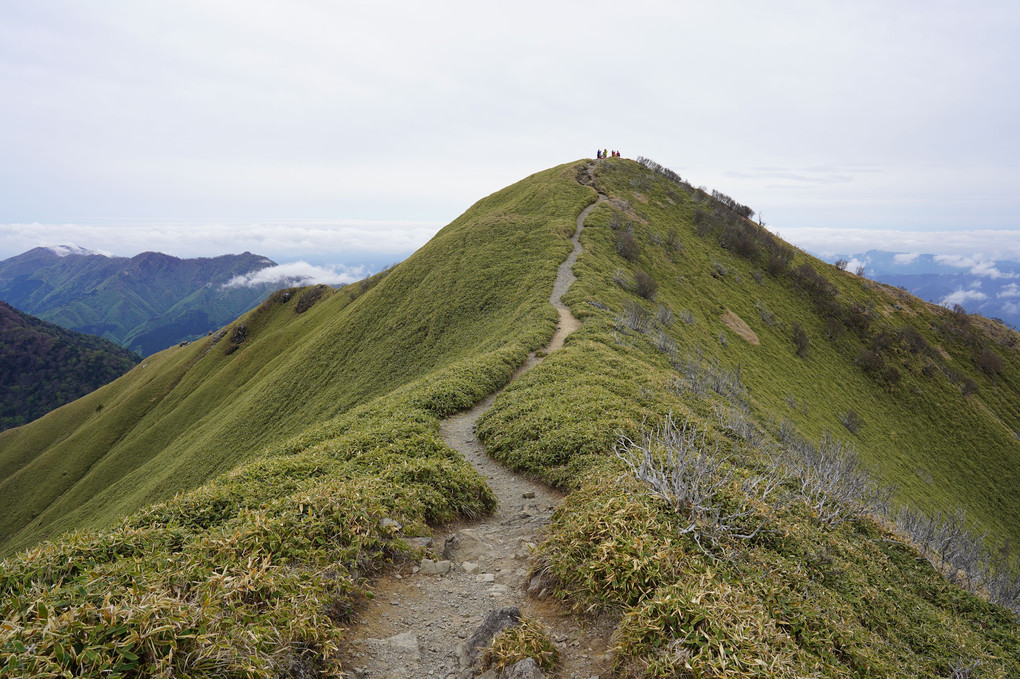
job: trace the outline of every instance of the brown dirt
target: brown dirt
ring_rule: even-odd
[[[446,443],[459,452],[485,476],[498,499],[498,508],[492,516],[435,531],[432,548],[436,560],[444,559],[444,545],[452,535],[463,545],[475,539],[481,541],[466,553],[451,553],[449,573],[425,575],[417,562],[400,565],[374,583],[375,598],[361,612],[343,654],[352,677],[373,679],[417,677],[464,678],[478,674],[463,661],[464,642],[492,609],[517,606],[523,616],[540,621],[560,650],[560,662],[553,676],[584,679],[606,675],[610,660],[610,626],[582,622],[545,593],[538,578],[530,596],[528,590],[532,573],[530,559],[534,546],[541,542],[552,513],[562,500],[562,493],[514,473],[489,458],[475,434],[475,425],[498,395],[492,394],[469,410],[442,421],[441,433]],[[583,210],[577,219],[573,250],[560,267],[550,300],[560,316],[559,327],[544,351],[548,354],[561,348],[565,339],[579,324],[560,299],[575,279],[571,269],[580,251],[579,236],[585,218],[604,196],[597,201]],[[517,373],[521,374],[542,360],[533,354]]]
[[[760,345],[760,340],[754,331],[749,327],[747,323],[736,314],[730,310],[726,310],[722,317],[722,321],[732,330],[752,345],[756,346]]]

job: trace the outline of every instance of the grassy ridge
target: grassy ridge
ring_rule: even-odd
[[[252,677],[339,671],[336,649],[352,610],[368,595],[367,577],[410,550],[403,537],[425,533],[427,524],[491,511],[495,500],[480,476],[439,438],[440,417],[466,408],[506,382],[528,353],[551,336],[556,316],[546,302],[558,262],[567,254],[574,217],[595,193],[573,182],[573,171],[565,167],[542,173],[477,204],[487,241],[466,249],[457,241],[470,238],[471,221],[461,218],[431,243],[462,254],[449,269],[426,248],[352,301],[344,290],[284,323],[302,296],[279,294],[243,321],[249,333],[242,343],[233,326],[215,346],[161,354],[150,375],[193,362],[167,378],[182,386],[199,376],[207,355],[233,366],[257,348],[251,337],[271,338],[281,344],[307,316],[311,331],[329,336],[322,319],[332,299],[382,324],[392,337],[413,337],[420,347],[389,346],[390,375],[404,375],[412,361],[442,363],[401,384],[267,447],[258,458],[191,491],[131,515],[109,530],[76,533],[21,553],[0,564],[4,626],[0,631],[0,668],[11,675],[56,676],[60,674],[118,676],[166,674]],[[379,319],[386,309],[371,310],[372,294],[390,280],[394,295],[418,293],[420,303],[411,318]],[[454,274],[474,256],[476,268],[486,269],[491,261],[509,262],[517,277],[494,271],[465,281]],[[429,338],[454,325],[468,333],[464,342],[451,341],[453,354],[436,351]],[[444,274],[471,286],[460,306],[450,296]],[[163,399],[187,403],[194,395],[164,390]],[[507,309],[484,317],[487,326],[467,321],[487,308]],[[379,330],[352,331],[363,343]],[[127,377],[140,384],[139,372]],[[420,268],[408,275],[401,268]]]
[[[973,520],[1004,538],[1013,534],[1019,361],[1009,333],[857,279],[791,250],[781,267],[733,236],[732,210],[622,158],[599,164],[593,182],[612,199],[591,214],[567,302],[582,324],[561,349],[507,387],[477,427],[491,454],[512,466],[573,490],[557,514],[539,557],[560,598],[578,612],[605,611],[617,617],[615,668],[624,676],[784,677],[919,676],[1016,676],[1020,671],[1020,628],[1012,614],[946,581],[936,557],[918,552],[892,525],[861,509],[833,517],[824,492],[808,491],[789,450],[831,432],[854,443],[876,476],[899,483],[897,500],[947,507],[964,499]],[[237,409],[217,411],[189,434],[207,443],[231,430],[233,416],[269,429],[268,442],[223,476],[122,519],[115,527],[46,543],[0,563],[4,625],[0,630],[0,668],[18,674],[267,676],[328,674],[343,669],[336,651],[352,612],[370,592],[367,577],[412,551],[402,538],[427,533],[428,524],[492,510],[493,498],[479,475],[438,437],[439,418],[467,407],[505,383],[527,353],[550,337],[555,317],[547,301],[556,265],[566,254],[574,217],[595,193],[573,182],[577,168],[565,166],[542,173],[481,201],[405,264],[359,289],[341,291],[296,314],[307,291],[274,300],[231,328],[208,354],[202,346],[159,355],[160,371],[126,376],[180,413],[195,399],[207,407],[232,389]],[[678,496],[659,493],[614,454],[624,433],[637,441],[669,416],[701,432],[698,446],[714,452],[720,482],[706,514]],[[348,380],[368,396],[346,407],[343,392],[313,380],[332,402],[303,390],[294,373]],[[264,422],[258,401],[280,403],[299,423]],[[349,346],[371,347],[373,338],[407,348],[408,355],[350,351]],[[333,323],[345,325],[357,340],[339,341]],[[430,344],[433,337],[449,339],[446,350]],[[660,462],[667,447],[649,445]],[[44,432],[24,432],[48,445]]]
[[[558,263],[569,251],[568,234],[578,211],[592,198],[592,189],[578,186],[566,166],[537,174],[478,202],[404,263],[364,284],[324,295],[306,309],[309,292],[278,295],[230,326],[217,344],[208,339],[156,354],[119,382],[33,424],[0,437],[0,461],[18,460],[19,471],[0,481],[0,549],[7,553],[70,528],[103,526],[133,510],[199,484],[261,454],[268,447],[370,399],[459,360],[504,347],[537,348],[553,332],[556,316],[546,303]]]
[[[594,210],[581,237],[584,248],[575,270],[579,278],[565,299],[583,324],[562,349],[508,387],[478,424],[479,435],[493,455],[514,467],[575,490],[556,515],[549,539],[542,547],[543,564],[558,582],[559,595],[579,611],[604,610],[622,615],[617,632],[617,670],[628,676],[946,676],[978,666],[984,676],[1012,676],[1020,671],[1020,635],[1013,615],[949,584],[894,528],[865,514],[831,527],[799,496],[799,483],[787,480],[776,491],[778,506],[756,501],[738,529],[752,533],[758,519],[770,528],[752,540],[706,538],[707,551],[683,532],[692,511],[688,505],[673,506],[634,478],[612,454],[621,433],[637,439],[641,431],[664,421],[668,413],[704,432],[708,447],[717,446],[734,480],[721,491],[721,508],[745,502],[739,481],[760,474],[791,434],[817,441],[826,431],[853,443],[874,475],[898,488],[896,498],[929,508],[965,505],[972,520],[1001,540],[1018,538],[1018,431],[1020,361],[1010,336],[990,327],[977,338],[1004,358],[1000,371],[990,374],[977,367],[974,343],[948,326],[962,319],[891,289],[871,284],[791,250],[789,263],[769,274],[765,264],[739,254],[723,226],[729,214],[699,191],[674,184],[632,161],[601,163],[594,181],[612,199]],[[833,329],[797,271],[806,262],[835,287],[841,305],[860,304],[870,312],[869,332]],[[931,350],[886,349],[884,360],[900,372],[897,382],[862,365],[859,358],[880,331],[892,336],[909,326]],[[641,272],[659,284],[652,300],[636,293]],[[799,357],[793,324],[804,327],[810,342]],[[860,418],[854,434],[840,421],[851,409]],[[745,321],[754,337],[738,324],[727,325],[728,311]],[[965,379],[977,382],[977,392],[964,396]]]

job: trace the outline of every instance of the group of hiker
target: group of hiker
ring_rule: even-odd
[[[599,149],[597,152],[597,159],[602,159],[610,157],[621,157],[620,152],[615,150],[611,151],[603,149]]]

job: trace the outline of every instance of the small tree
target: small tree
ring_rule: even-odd
[[[652,276],[639,268],[635,274],[635,290],[639,296],[649,300],[654,299],[658,289],[658,284]]]
[[[996,375],[1001,373],[1003,368],[1003,359],[989,347],[984,347],[977,357],[976,363],[978,368],[990,375]]]
[[[840,258],[834,263],[836,268],[841,271],[845,271],[847,267],[849,262],[847,260]]]
[[[797,322],[794,322],[792,328],[793,343],[794,341],[796,355],[803,358],[807,353],[810,344],[810,340],[805,329]]]
[[[633,260],[637,258],[640,253],[640,246],[637,241],[631,233],[626,231],[621,231],[617,237],[616,249],[619,254],[628,260]]]

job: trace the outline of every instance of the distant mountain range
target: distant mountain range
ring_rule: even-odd
[[[145,356],[181,342],[195,339],[230,322],[262,301],[277,286],[273,284],[226,285],[234,278],[275,265],[271,259],[248,252],[211,258],[183,259],[155,252],[145,252],[130,258],[107,256],[75,246],[38,247],[0,262],[0,298],[19,310],[68,329],[105,338]]]
[[[53,409],[77,399],[124,374],[141,359],[138,355],[107,340],[65,329],[30,316],[0,301],[0,431],[32,421]]]
[[[951,308],[957,303],[971,313],[978,313],[988,318],[998,319],[1015,328],[1020,326],[1020,262],[993,260],[978,256],[899,253],[877,250],[870,250],[864,253],[826,257],[826,261],[833,262],[842,259],[848,262],[848,271],[854,271],[860,266],[864,266],[864,275],[873,280],[903,288],[915,296]]]

